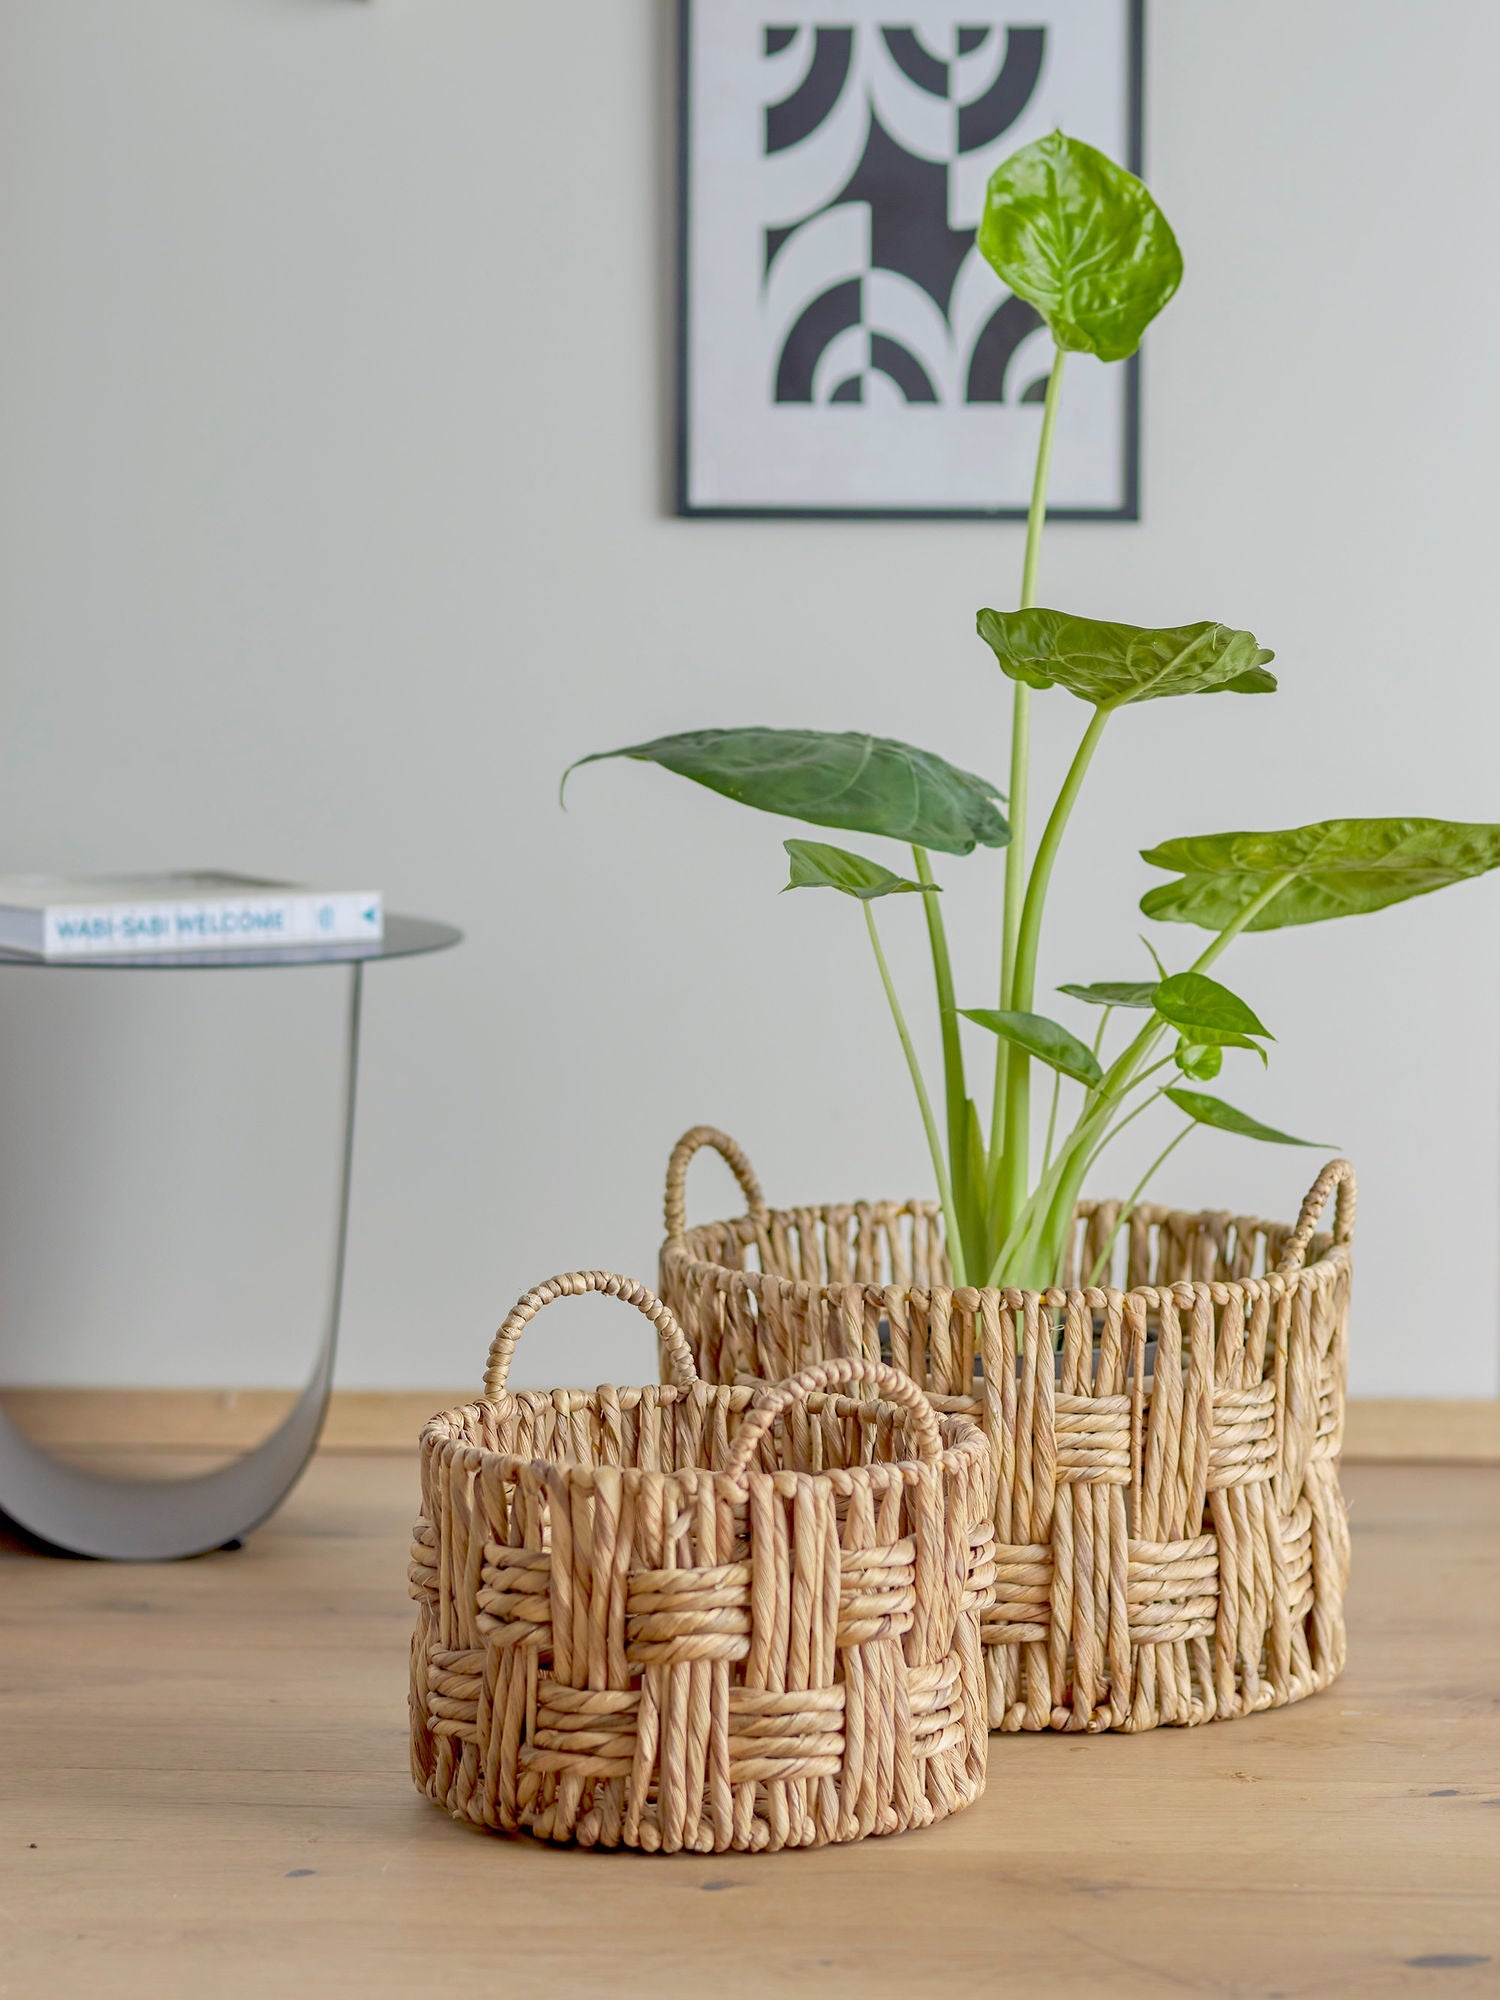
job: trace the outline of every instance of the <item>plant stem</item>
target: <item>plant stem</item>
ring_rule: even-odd
[[[1153,1012],[1140,1032],[1107,1072],[1100,1088],[1100,1096],[1111,1101],[1119,1097],[1134,1079],[1140,1061],[1145,1059],[1168,1024]],[[1192,972],[1205,972],[1253,920],[1295,876],[1295,871],[1287,871],[1251,900],[1210,943],[1189,968]]]
[[[1006,853],[1000,991],[1000,1008],[1012,1008],[1012,978],[1025,892],[1026,842],[1029,760],[1030,687],[1017,680],[1013,693],[1008,815],[1012,835]],[[1028,518],[1019,607],[1026,610],[1035,606],[1041,543],[1055,430],[1063,372],[1063,350],[1055,348],[1045,398]],[[993,1154],[998,1155],[1005,1126],[1008,1065],[1004,1049],[997,1049],[992,1137]]]
[[[1206,971],[1253,920],[1296,876],[1296,870],[1289,870],[1278,877],[1252,900],[1217,936],[1193,964],[1190,970],[1197,972]]]
[[[1037,1218],[1044,1196],[1050,1192],[1050,1176],[1043,1176],[1038,1186],[1022,1209],[1010,1231],[997,1252],[985,1282],[989,1286],[997,1286],[1007,1281],[1004,1275],[1029,1236]],[[1058,1162],[1051,1171],[1058,1171]]]
[[[1045,395],[1038,451],[1028,512],[1027,535],[1023,563],[1020,608],[1026,609],[1035,606],[1041,542],[1056,422],[1063,374],[1064,350],[1056,345]]]
[[[1045,1241],[1060,1241],[1068,1225],[1086,1172],[1097,1152],[1094,1143],[1098,1112],[1117,1103],[1140,1078],[1140,1069],[1169,1025],[1153,1013],[1137,1036],[1105,1074],[1092,1106],[1077,1123],[1049,1177],[1052,1183],[1051,1203],[1043,1231]],[[1204,972],[1295,876],[1295,871],[1288,871],[1269,884],[1212,940],[1190,969]],[[996,1260],[997,1271],[1004,1261],[1003,1257]]]
[[[917,878],[929,892],[923,895],[939,1015],[944,1068],[946,1125],[950,1168],[956,1183],[964,1144],[966,1093],[964,1066],[949,948],[939,896],[931,891],[935,880],[927,850],[913,845],[912,851]]]
[[[1055,1132],[1062,1076],[1062,1072],[1054,1069],[1054,1080],[1041,1170],[1045,1174],[1050,1164]]]
[[[1195,1121],[1189,1121],[1188,1125],[1168,1144],[1147,1169],[1122,1205],[1113,1228],[1090,1272],[1086,1282],[1089,1288],[1097,1286],[1100,1277],[1107,1267],[1114,1244],[1121,1230],[1147,1184],[1176,1147],[1193,1131]]]
[[[967,1284],[962,1241],[958,1230],[950,1181],[927,1088],[878,934],[872,903],[867,899],[863,904],[870,939],[887,999],[903,1050],[917,1098],[928,1142],[943,1211],[952,1274],[956,1285]]]
[[[1113,1011],[1112,1005],[1106,1005],[1102,1010],[1102,1015],[1092,1047],[1092,1052],[1097,1059],[1102,1048],[1110,1016]]]
[[[1013,968],[1012,1008],[1029,1011],[1034,995],[1036,961],[1043,913],[1051,875],[1066,827],[1090,764],[1113,709],[1110,704],[1097,705],[1060,790],[1040,842],[1026,892]]]
[[[1106,1130],[1089,1152],[1084,1172],[1088,1171],[1126,1127],[1162,1095],[1165,1085],[1153,1092]],[[1146,1078],[1171,1061],[1169,1057],[1144,1072],[1137,1082],[1142,1084]]]
[[[1044,908],[1050,878],[1066,827],[1090,764],[1112,712],[1110,704],[1096,706],[1063,783],[1039,843],[1025,897],[1012,972],[1010,1007],[1029,1012],[1034,998],[1036,963]],[[999,1209],[1001,1228],[1007,1228],[1027,1195],[1029,1176],[1029,1060],[1024,1050],[1012,1043],[1006,1053],[1008,1072]]]
[[[1037,1185],[995,1257],[985,1281],[989,1286],[1006,1282],[1002,1275],[1009,1263],[1028,1245],[1039,1220],[1043,1220],[1067,1172],[1069,1157],[1082,1145],[1087,1153],[1080,1172],[1086,1172],[1110,1142],[1162,1093],[1159,1088],[1096,1139],[1102,1124],[1107,1124],[1110,1107],[1095,1105],[1081,1114],[1066,1148],[1056,1161],[1045,1163]],[[1171,1060],[1169,1056],[1146,1071],[1136,1081],[1140,1083]]]

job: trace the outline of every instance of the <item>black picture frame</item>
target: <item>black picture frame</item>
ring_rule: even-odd
[[[863,507],[701,504],[690,499],[690,385],[689,381],[691,144],[691,45],[693,0],[676,0],[676,99],[675,244],[673,516],[690,519],[896,521],[933,520],[1025,521],[1027,508],[884,506]],[[1049,520],[1130,523],[1140,521],[1141,383],[1140,355],[1125,361],[1122,503],[1114,508],[1048,506]],[[1144,169],[1145,0],[1127,0],[1127,167],[1139,177]]]

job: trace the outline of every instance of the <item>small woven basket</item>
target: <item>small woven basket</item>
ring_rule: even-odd
[[[1348,1532],[1337,1470],[1343,1423],[1355,1178],[1347,1161],[1329,1162],[1307,1195],[1296,1226],[1140,1205],[1126,1218],[1106,1288],[1078,1286],[1116,1230],[1119,1202],[1079,1204],[1063,1289],[953,1288],[935,1204],[862,1203],[770,1211],[744,1152],[721,1132],[702,1126],[683,1136],[669,1162],[660,1290],[687,1334],[700,1374],[720,1382],[778,1378],[834,1357],[886,1358],[925,1387],[939,1409],[975,1416],[990,1442],[999,1590],[982,1617],[989,1726],[1005,1730],[1133,1730],[1231,1717],[1295,1701],[1329,1684],[1344,1665]],[[689,1159],[705,1144],[720,1151],[740,1181],[749,1213],[688,1230],[683,1193]],[[1313,1233],[1333,1190],[1338,1199],[1332,1236]]]
[[[876,1360],[835,1360],[763,1389],[701,1384],[673,1314],[639,1284],[604,1272],[556,1277],[523,1297],[494,1337],[483,1401],[433,1418],[421,1434],[422,1517],[416,1524],[410,1578],[418,1609],[412,1656],[412,1763],[417,1786],[461,1820],[587,1845],[705,1852],[811,1846],[920,1827],[969,1805],[983,1787],[987,1741],[978,1619],[994,1588],[987,1446],[971,1421],[936,1413],[912,1382]],[[667,1386],[512,1394],[504,1386],[515,1341],[532,1316],[558,1296],[592,1291],[623,1298],[655,1323],[673,1379]],[[878,1389],[880,1401],[827,1393],[861,1384]]]

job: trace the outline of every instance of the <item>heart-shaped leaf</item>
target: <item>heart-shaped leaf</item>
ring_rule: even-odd
[[[1154,1008],[1158,982],[1147,982],[1098,982],[1088,985],[1068,984],[1058,987],[1059,992],[1091,1005],[1144,1009]]]
[[[977,628],[1007,675],[1040,690],[1056,685],[1097,706],[1116,706],[1157,698],[1216,691],[1272,692],[1278,683],[1264,668],[1275,654],[1259,645],[1252,634],[1207,621],[1178,628],[1153,629],[1080,617],[1044,608],[1006,612],[984,609],[977,614]]]
[[[965,1018],[1017,1045],[1042,1062],[1090,1088],[1096,1087],[1102,1079],[1101,1065],[1090,1049],[1062,1025],[1047,1017],[1024,1011],[981,1009],[959,1009]]]
[[[1197,1123],[1242,1136],[1266,1142],[1299,1146],[1317,1146],[1319,1142],[1304,1141],[1269,1127],[1213,1096],[1179,1088],[1168,1088],[1163,1093],[1167,1099]]]
[[[1174,1050],[1174,1060],[1179,1070],[1196,1081],[1211,1080],[1218,1075],[1222,1065],[1222,1047],[1215,1045],[1196,1045],[1181,1039]]]
[[[819,887],[828,888],[867,901],[895,893],[925,893],[923,884],[897,875],[865,857],[831,845],[790,838],[782,843],[791,860],[790,878],[785,888]],[[931,892],[938,893],[938,885],[931,884]]]
[[[1060,348],[1092,353],[1108,363],[1135,353],[1145,328],[1170,299],[1181,281],[1182,256],[1170,226],[1143,183],[1096,149],[1057,131],[1013,153],[990,177],[978,237],[980,251],[1010,289],[1042,312]]]
[[[1203,1043],[1217,1042],[1223,1033],[1240,1038],[1239,1045],[1244,1045],[1244,1038],[1255,1036],[1273,1039],[1248,1004],[1223,985],[1201,973],[1189,971],[1169,977],[1156,989],[1155,1012],[1190,1039],[1196,1038]]]
[[[1261,931],[1369,912],[1468,879],[1500,866],[1500,825],[1409,818],[1333,820],[1287,831],[1231,833],[1175,839],[1142,853],[1150,865],[1179,872],[1181,879],[1148,890],[1140,906],[1148,916],[1222,930],[1259,895],[1280,881],[1282,885],[1246,928]]]
[[[652,762],[746,805],[818,825],[882,836],[952,854],[968,854],[979,844],[997,848],[1009,842],[1009,828],[996,803],[1001,796],[987,780],[956,768],[938,756],[897,741],[864,734],[751,727],[692,731],[581,758],[563,777],[582,764],[620,757]]]

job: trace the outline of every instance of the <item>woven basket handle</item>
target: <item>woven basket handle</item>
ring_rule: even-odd
[[[602,1271],[581,1271],[555,1276],[523,1295],[493,1337],[484,1379],[484,1395],[489,1399],[504,1389],[517,1340],[528,1323],[547,1305],[559,1297],[597,1292],[618,1298],[634,1306],[654,1324],[672,1363],[672,1381],[679,1387],[692,1387],[699,1379],[689,1345],[675,1316],[653,1293],[633,1279]]]
[[[670,1156],[666,1176],[664,1208],[667,1238],[674,1240],[682,1236],[686,1229],[685,1183],[688,1166],[695,1153],[706,1145],[718,1151],[733,1172],[747,1201],[749,1214],[758,1222],[765,1221],[768,1211],[762,1190],[748,1157],[732,1138],[718,1129],[705,1125],[692,1128],[679,1139]]]
[[[856,1356],[819,1363],[761,1392],[745,1417],[724,1470],[731,1479],[744,1480],[753,1454],[780,1414],[812,1393],[832,1387],[868,1384],[877,1388],[884,1399],[902,1406],[915,1418],[921,1456],[931,1462],[940,1458],[944,1446],[932,1404],[910,1377],[888,1366]]]
[[[1357,1206],[1357,1185],[1354,1167],[1347,1159],[1334,1159],[1323,1168],[1303,1201],[1295,1230],[1285,1246],[1277,1271],[1286,1276],[1301,1268],[1318,1221],[1331,1193],[1337,1188],[1333,1236],[1336,1243],[1348,1244],[1352,1238]]]

